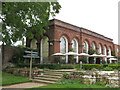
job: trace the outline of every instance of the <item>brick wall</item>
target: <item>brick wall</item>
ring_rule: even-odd
[[[20,48],[12,46],[5,46],[3,47],[2,45],[2,63],[3,65],[8,63],[11,59],[13,55],[14,55],[17,51],[18,53]]]

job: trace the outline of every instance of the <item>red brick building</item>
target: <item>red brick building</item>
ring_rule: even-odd
[[[73,51],[77,53],[89,53],[87,52],[91,49],[94,49],[96,52],[96,54],[102,54],[108,56],[109,54],[109,56],[113,55],[113,52],[116,56],[120,56],[120,46],[113,43],[113,39],[109,38],[97,33],[84,28],[79,27],[56,19],[54,19],[50,21],[50,30],[47,31],[45,35],[46,38],[42,39],[40,38],[36,38],[32,40],[27,39],[26,46],[29,47],[35,48],[39,48],[41,59],[41,64],[44,60],[44,57],[48,57],[48,59],[52,60],[53,58],[52,54],[62,52],[60,53],[65,53],[69,52],[73,47]],[[76,57],[76,62],[79,63],[79,57]],[[66,63],[68,63],[68,60],[66,60]],[[47,52],[49,53],[46,53]]]

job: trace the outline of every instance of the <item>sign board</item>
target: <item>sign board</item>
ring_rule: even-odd
[[[29,51],[25,51],[25,52],[27,55],[22,56],[25,58],[31,58],[32,55],[32,58],[41,58],[38,56],[38,52]]]

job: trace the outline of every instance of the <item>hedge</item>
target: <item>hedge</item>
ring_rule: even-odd
[[[101,64],[82,64],[82,69],[86,70],[90,70],[94,68],[98,69],[99,70],[103,68],[103,65]],[[80,68],[80,64],[77,64],[76,67],[77,68],[79,69]]]
[[[108,65],[108,67],[111,67],[113,69],[117,69],[118,70],[119,69],[120,71],[120,65]]]
[[[74,69],[74,65],[70,64],[62,64],[61,67],[61,69]]]
[[[61,67],[61,65],[59,64],[33,64],[32,67],[37,67],[41,69],[47,68],[50,69],[60,69]],[[16,66],[19,67],[23,67],[21,68],[25,67],[29,67],[31,65],[27,64],[20,64]]]

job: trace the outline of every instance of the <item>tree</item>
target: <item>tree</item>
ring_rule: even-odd
[[[22,39],[24,36],[30,39],[37,37],[43,37],[44,33],[50,28],[48,27],[49,21],[49,17],[51,16],[55,16],[59,11],[61,7],[59,3],[57,2],[3,2],[2,5],[2,15],[1,13],[0,18],[2,21],[2,32],[3,42],[5,42],[7,46],[17,41]]]

